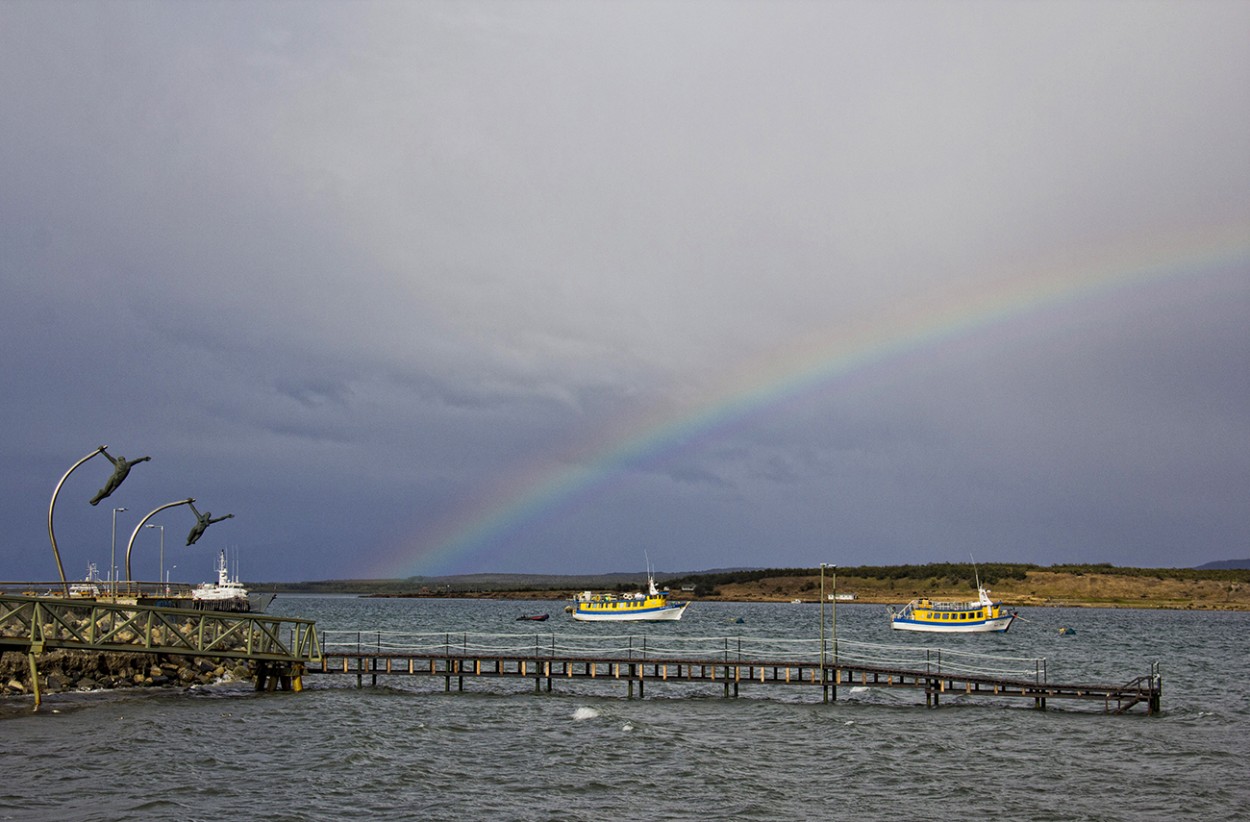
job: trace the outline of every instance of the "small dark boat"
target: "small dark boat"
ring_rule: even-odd
[[[544,614],[532,615],[524,615],[517,617],[517,621],[545,621],[549,618],[549,614],[543,613]]]

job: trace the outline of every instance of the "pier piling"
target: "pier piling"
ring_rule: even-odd
[[[1106,713],[1121,713],[1140,703],[1151,716],[1161,710],[1161,679],[1156,662],[1150,674],[1121,685],[1074,685],[1046,682],[1044,661],[1005,658],[957,652],[840,642],[840,655],[822,665],[816,658],[770,656],[768,648],[755,655],[739,646],[731,662],[726,644],[704,657],[695,648],[649,648],[632,642],[627,652],[595,651],[586,647],[585,637],[570,638],[567,650],[555,635],[541,645],[527,635],[528,648],[507,647],[515,639],[507,635],[475,635],[472,648],[466,640],[454,648],[448,642],[409,651],[389,650],[384,653],[342,648],[327,635],[322,641],[325,657],[306,668],[309,675],[346,674],[354,657],[358,673],[368,666],[375,672],[395,676],[441,676],[447,693],[455,676],[458,691],[464,691],[466,678],[496,681],[511,678],[533,680],[533,693],[552,692],[555,680],[590,683],[626,678],[626,699],[645,698],[647,682],[678,688],[718,685],[724,698],[740,698],[742,687],[818,689],[823,702],[836,702],[840,684],[849,683],[862,687],[922,691],[926,706],[939,709],[947,692],[959,699],[1029,699],[1033,708],[1045,710],[1051,701],[1102,702]],[[407,635],[407,640],[393,639],[386,647],[394,649],[407,641],[420,646],[419,636]],[[623,638],[602,638],[605,644],[621,648]],[[975,667],[976,656],[985,660],[984,671]],[[920,654],[909,661],[902,655],[914,651]],[[1002,673],[1014,664],[1021,673]]]

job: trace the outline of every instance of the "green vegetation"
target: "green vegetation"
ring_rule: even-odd
[[[1029,572],[1044,572],[1079,577],[1097,575],[1156,580],[1215,581],[1230,583],[1250,583],[1250,569],[1139,568],[1117,567],[1106,563],[1041,566],[1033,564],[983,563],[974,568],[970,563],[934,563],[919,565],[837,567],[836,572],[840,579],[879,580],[889,587],[939,587],[975,589],[976,573],[987,587],[1006,581],[1024,581]],[[247,583],[258,590],[292,593],[351,593],[399,596],[450,596],[487,593],[500,594],[542,591],[561,592],[587,589],[624,591],[635,590],[646,581],[643,573],[612,574],[569,576],[514,574],[483,574],[379,580],[328,580],[293,583]],[[820,567],[792,568],[750,569],[689,574],[656,574],[657,582],[675,589],[693,585],[696,596],[711,596],[720,586],[751,583],[780,578],[805,579],[800,590],[811,591],[816,585],[811,579],[820,575]],[[834,569],[828,568],[825,573],[832,576]]]
[[[893,582],[908,581],[920,584],[944,584],[952,587],[963,586],[975,590],[977,574],[984,585],[992,586],[1004,580],[1023,581],[1029,572],[1046,572],[1079,576],[1097,574],[1113,576],[1191,581],[1198,580],[1212,580],[1232,582],[1250,582],[1250,569],[1139,568],[1119,567],[1104,563],[1043,566],[1030,564],[986,563],[977,565],[975,570],[970,563],[932,563],[921,565],[871,566],[838,567],[835,572],[842,578],[869,579]],[[766,568],[689,575],[668,580],[669,585],[694,585],[700,588],[711,588],[723,585],[751,583],[778,577],[809,577],[820,573],[820,568]],[[826,569],[826,575],[832,574],[834,569]]]

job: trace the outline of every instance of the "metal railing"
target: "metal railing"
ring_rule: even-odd
[[[119,603],[103,599],[96,600],[0,595],[0,647],[36,653],[56,648],[99,651],[160,653],[282,662],[310,663],[322,657],[314,621],[244,613],[231,613]]]
[[[190,597],[194,586],[188,583],[127,580],[110,581],[106,580],[71,580],[66,583],[39,581],[0,581],[0,595],[38,596],[55,598],[88,599],[121,599],[175,597]]]
[[[416,633],[369,631],[329,630],[322,632],[321,647],[326,654],[462,657],[530,657],[538,659],[586,659],[636,661],[708,661],[762,664],[784,662],[819,666],[823,655],[820,640],[740,636],[693,637],[618,635],[587,636],[552,633],[496,634],[465,632]],[[871,667],[914,671],[940,676],[1030,679],[1041,684],[1046,681],[1046,658],[1000,656],[934,648],[838,640],[835,654],[825,648],[828,667]]]

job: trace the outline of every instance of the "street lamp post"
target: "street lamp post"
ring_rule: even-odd
[[[112,594],[115,602],[117,595],[117,576],[116,553],[116,524],[117,514],[128,509],[124,507],[116,507],[112,509],[112,542],[111,557],[110,578],[112,582]]]
[[[833,664],[836,669],[838,656],[837,650],[836,615],[837,590],[836,585],[836,564],[820,563],[821,595],[821,611],[820,615],[821,627],[820,633],[821,643],[821,680],[825,703],[830,700],[830,687],[827,680],[826,665],[826,649],[824,608],[826,599],[832,601],[830,634],[832,639],[833,653]],[[825,590],[825,568],[832,569],[832,594],[826,598]],[[836,683],[832,688],[832,696],[836,701]]]
[[[824,574],[827,563],[820,563],[820,643],[821,665],[821,680],[823,696],[823,701],[827,703],[829,695],[827,685],[826,660],[825,621],[824,613],[826,600]]]
[[[838,647],[836,629],[837,582],[836,569],[836,564],[830,566],[832,569],[832,592],[831,621],[831,633],[833,653],[833,662],[836,668],[838,660]]]
[[[150,529],[160,529],[160,556],[158,574],[158,582],[164,577],[163,555],[164,531],[164,525],[159,525],[149,524],[145,526]]]

